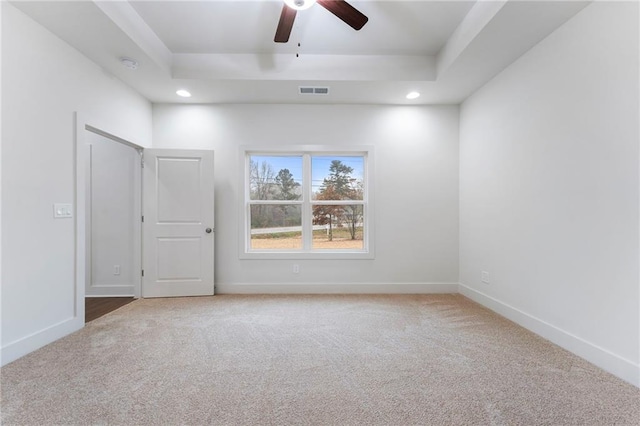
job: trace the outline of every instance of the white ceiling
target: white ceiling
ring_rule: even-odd
[[[301,43],[300,54],[383,55],[435,55],[441,48],[472,6],[474,1],[435,2],[365,1],[354,1],[349,2],[371,19],[358,33],[318,4],[298,13],[289,43],[285,44],[272,42],[282,7],[283,1],[210,1],[190,2],[164,1],[160,2],[140,1],[130,1],[131,5],[172,53],[284,53],[297,51],[297,43]]]
[[[307,10],[298,12],[289,43],[276,44],[273,39],[282,7],[282,0],[118,1],[50,1],[13,1],[14,5],[153,102],[242,103],[342,103],[409,104],[458,103],[584,7],[588,2],[572,1],[503,1],[355,0],[350,3],[370,19],[360,31],[355,31],[318,4]],[[330,86],[330,94],[323,96],[298,95],[300,85]],[[125,68],[118,59],[124,56],[135,58],[140,63],[136,71]],[[194,96],[188,100],[179,99],[174,92],[179,88],[187,88]],[[411,101],[403,97],[411,90],[421,91],[422,97]]]

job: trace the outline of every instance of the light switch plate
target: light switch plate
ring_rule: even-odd
[[[73,213],[72,204],[60,203],[55,203],[54,206],[54,218],[71,218],[73,217]]]

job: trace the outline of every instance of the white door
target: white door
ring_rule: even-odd
[[[143,228],[143,297],[157,297],[214,295],[214,206],[213,151],[183,150],[144,149],[143,206],[144,223]]]

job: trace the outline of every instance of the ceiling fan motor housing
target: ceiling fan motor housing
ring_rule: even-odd
[[[285,4],[286,4],[290,7],[295,10],[304,10],[309,8],[317,1],[315,0],[285,0]]]

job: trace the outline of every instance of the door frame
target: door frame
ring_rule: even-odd
[[[144,150],[142,146],[109,132],[108,127],[89,120],[81,112],[75,112],[75,188],[74,195],[75,217],[75,278],[74,283],[75,303],[74,316],[84,324],[86,285],[91,269],[87,262],[92,261],[88,253],[91,234],[87,208],[88,207],[87,190],[89,183],[86,164],[88,153],[86,132],[91,132],[136,149],[140,154]],[[142,210],[142,168],[140,163],[133,182],[135,195],[134,214],[139,220],[134,220],[134,270],[142,271],[142,228],[141,224]],[[142,278],[140,274],[134,282],[134,297],[141,298],[141,286]]]

